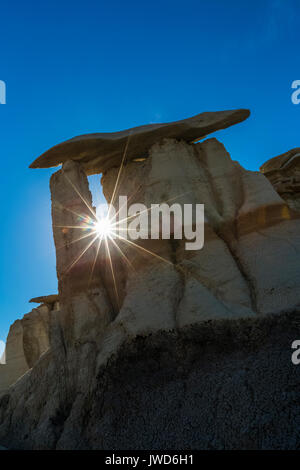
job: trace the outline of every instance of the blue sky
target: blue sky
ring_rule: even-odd
[[[269,158],[300,145],[299,129],[300,107],[291,103],[291,82],[300,78],[299,59],[299,31],[300,5],[298,0],[206,0],[114,1],[52,1],[13,1],[1,4],[0,57],[0,78],[7,84],[7,105],[0,105],[0,146],[2,165],[0,188],[1,215],[0,248],[1,265],[0,278],[0,339],[5,339],[10,325],[15,319],[20,318],[33,307],[27,302],[31,297],[53,293],[57,288],[54,251],[51,231],[49,177],[54,170],[29,170],[28,165],[45,150],[64,140],[83,133],[113,131],[151,122],[165,122],[185,118],[201,112],[245,107],[251,110],[251,117],[245,122],[217,134],[233,157],[248,169],[255,170]],[[98,179],[93,176],[92,188],[97,189]]]

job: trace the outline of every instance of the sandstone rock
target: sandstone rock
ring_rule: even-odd
[[[293,210],[300,210],[300,148],[296,148],[269,160],[260,167],[261,172],[268,178],[278,193],[289,205]]]
[[[49,336],[50,338],[50,320],[51,310],[45,305],[44,305],[32,310],[29,314],[25,315],[21,321],[23,329],[23,345],[24,355],[29,368],[32,368],[39,359],[42,354],[49,349],[50,345]]]
[[[23,329],[21,321],[17,320],[11,327],[7,340],[6,347],[6,365],[0,364],[0,394],[4,391],[28,370],[28,365],[25,356],[23,346]]]
[[[182,205],[188,203],[204,203],[206,220],[205,229],[205,241],[203,249],[195,252],[184,250],[184,242],[176,240],[144,241],[138,244],[164,259],[155,258],[129,246],[121,244],[123,252],[133,264],[135,269],[126,274],[126,297],[114,324],[121,323],[122,329],[130,334],[145,334],[152,329],[168,329],[214,318],[242,317],[282,310],[296,306],[299,302],[300,283],[299,256],[295,250],[300,248],[297,232],[300,227],[300,221],[279,196],[265,177],[259,173],[247,171],[232,160],[222,145],[215,139],[210,139],[195,145],[166,138],[162,143],[152,147],[146,162],[127,162],[117,194],[135,195],[130,202],[143,202],[148,207],[153,203],[173,201]],[[105,173],[102,180],[104,194],[110,202],[118,170],[112,169]],[[284,259],[286,269],[281,268]],[[285,241],[288,232],[290,241]],[[156,303],[156,294],[161,301]],[[115,334],[109,328],[109,335]],[[167,299],[171,302],[167,308]],[[148,307],[151,303],[151,314]]]
[[[59,298],[60,297],[56,294],[52,294],[54,295],[41,296],[34,298],[30,299],[29,302],[32,303],[45,304],[51,306],[55,306],[55,304],[58,308]]]
[[[93,230],[93,224],[96,220],[87,178],[78,162],[69,161],[64,164],[62,169],[52,175],[50,184],[51,188],[53,229],[54,239],[57,255],[57,271],[59,295],[61,311],[60,320],[64,333],[64,340],[72,342],[84,339],[85,335],[93,332],[97,337],[112,318],[113,314],[112,305],[102,284],[101,275],[98,264],[93,265],[97,254],[97,242],[93,243],[97,235]],[[81,225],[87,228],[80,229]]]
[[[164,138],[173,138],[190,142],[201,139],[208,134],[243,121],[249,116],[250,112],[244,109],[236,110],[203,113],[187,119],[170,123],[146,125],[114,133],[105,133],[91,134],[79,136],[55,146],[36,159],[30,166],[30,168],[47,168],[60,165],[68,160],[73,160],[80,161],[87,174],[93,174],[105,171],[114,166],[119,166],[121,162],[124,151],[128,142],[129,151],[128,158],[132,159],[143,156],[147,154],[152,145]]]
[[[299,310],[282,315],[273,315],[240,320],[214,320],[168,332],[164,331],[126,341],[118,352],[96,374],[93,354],[86,352],[87,344],[81,344],[73,354],[81,361],[76,373],[81,375],[81,379],[67,397],[63,397],[61,390],[65,377],[63,368],[54,367],[52,352],[46,353],[31,371],[14,385],[9,393],[0,397],[0,443],[8,448],[23,449],[139,450],[144,449],[173,450],[227,450],[231,449],[252,450],[296,450],[299,445],[299,424],[298,401],[299,371],[291,362],[290,340],[299,329]]]
[[[295,165],[297,167],[299,164],[299,160],[300,148],[295,148],[278,156],[276,156],[268,160],[260,167],[260,171],[265,174],[271,172],[269,171],[279,170],[281,169],[290,167]]]
[[[17,320],[11,327],[8,336],[6,346],[6,364],[0,366],[0,393],[3,393],[8,387],[14,383],[30,369],[39,359],[42,354],[49,349],[49,338],[50,310],[45,304],[33,310],[24,316],[22,320]]]
[[[138,202],[147,205],[173,201],[180,204],[205,204],[205,243],[200,251],[185,251],[185,240],[139,240],[136,245],[120,240],[117,247],[111,244],[109,258],[107,250],[100,250],[97,257],[97,244],[88,245],[93,232],[94,211],[86,174],[101,166],[103,191],[108,201],[112,202],[122,147],[127,139],[128,131],[109,142],[106,159],[101,153],[96,164],[94,160],[100,141],[91,136],[91,148],[80,140],[70,141],[75,161],[69,160],[68,145],[53,150],[53,157],[66,150],[63,167],[51,177],[53,231],[56,249],[60,310],[53,310],[49,316],[48,334],[34,318],[20,322],[17,343],[13,349],[30,369],[20,378],[21,368],[0,400],[0,443],[8,447],[35,449],[173,449],[245,449],[294,449],[298,447],[297,372],[291,361],[290,341],[299,329],[300,273],[300,215],[283,200],[263,173],[247,171],[232,160],[222,144],[213,138],[192,145],[192,134],[178,134],[178,129],[194,132],[190,122],[177,126],[170,125],[139,129],[135,135],[143,137],[148,159],[136,159],[130,149],[115,195],[128,195],[131,203]],[[50,339],[49,348],[37,359],[48,335]],[[81,154],[81,149],[92,154]]]

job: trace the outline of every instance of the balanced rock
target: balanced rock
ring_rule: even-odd
[[[58,309],[59,303],[59,298],[58,294],[50,294],[52,295],[42,296],[36,297],[29,300],[30,303],[46,304],[47,305],[55,307],[56,305]]]
[[[128,158],[131,159],[147,155],[152,145],[160,141],[165,138],[172,138],[188,142],[192,142],[200,139],[211,133],[238,123],[243,121],[249,116],[250,112],[244,109],[234,110],[202,113],[190,118],[170,123],[145,125],[118,132],[110,133],[100,133],[84,135],[73,138],[53,147],[35,160],[30,166],[30,168],[47,168],[57,166],[69,160],[79,161],[87,174],[94,174],[103,172],[112,167],[120,165],[126,147],[128,144]]]
[[[51,178],[52,216],[56,254],[60,311],[51,312],[49,326],[49,348],[41,355],[41,348],[27,347],[40,337],[40,329],[27,322],[28,335],[24,345],[23,323],[19,323],[18,355],[23,361],[13,379],[7,382],[0,400],[0,443],[6,447],[30,449],[160,449],[297,448],[299,444],[296,391],[299,377],[291,360],[290,342],[299,326],[300,272],[300,214],[288,205],[263,173],[248,171],[232,159],[222,144],[214,138],[192,143],[210,132],[243,120],[249,113],[243,111],[208,113],[177,123],[142,127],[131,132],[125,164],[119,179],[119,166],[130,132],[80,137],[55,147],[34,163],[35,167],[64,164]],[[86,174],[102,172],[103,192],[108,202],[116,203],[119,195],[128,195],[130,203],[157,204],[170,201],[180,204],[205,204],[205,236],[203,249],[196,251],[185,251],[185,240],[140,240],[134,245],[118,239],[98,252],[96,238],[92,244],[93,230],[88,231],[89,219],[93,223],[93,207]]]

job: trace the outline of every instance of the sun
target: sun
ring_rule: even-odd
[[[66,179],[91,213],[91,216],[83,215],[77,213],[68,208],[63,208],[77,216],[77,219],[80,223],[74,226],[55,226],[62,229],[63,233],[68,233],[68,229],[77,229],[82,230],[85,234],[67,243],[73,243],[78,242],[84,239],[89,241],[86,246],[67,268],[65,273],[69,272],[89,249],[96,244],[96,251],[94,260],[91,266],[90,283],[92,280],[95,268],[102,244],[104,244],[107,254],[107,258],[111,273],[117,301],[119,305],[119,296],[115,273],[110,248],[115,248],[130,268],[134,270],[134,267],[115,239],[145,253],[169,264],[173,266],[172,262],[145,248],[135,243],[120,235],[119,231],[125,229],[120,227],[125,220],[129,220],[130,217],[117,222],[116,217],[120,211],[112,217],[109,209],[99,216],[91,205],[85,199],[77,188],[65,173],[64,175]],[[110,205],[113,206],[125,160],[128,146],[129,138],[128,138],[121,162],[111,198]],[[92,238],[90,241],[87,239]]]
[[[106,218],[97,219],[97,220],[94,224],[94,231],[102,238],[106,238],[111,236],[113,232],[113,228],[112,223],[107,216]]]

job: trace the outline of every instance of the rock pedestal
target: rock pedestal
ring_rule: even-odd
[[[193,142],[211,132],[241,121],[250,113],[244,110],[206,113],[176,123],[146,126],[118,133],[81,136],[54,147],[34,162],[32,167],[48,167],[61,162],[64,166],[51,177],[53,231],[56,250],[60,309],[51,312],[44,328],[38,313],[13,325],[8,342],[6,371],[10,371],[0,398],[0,442],[6,447],[30,449],[238,449],[297,449],[299,442],[297,404],[297,371],[291,360],[291,344],[299,332],[300,276],[300,215],[296,201],[298,156],[295,152],[263,167],[262,172],[247,171],[232,159],[222,144],[215,139]],[[204,248],[194,251],[186,251],[186,239],[145,239],[134,242],[117,239],[98,250],[99,237],[95,231],[95,216],[86,174],[101,172],[104,196],[118,208],[118,196],[128,196],[128,204],[141,203],[150,208],[151,204],[205,204]],[[119,168],[125,149],[126,156],[120,179]],[[284,186],[277,185],[278,177]]]
[[[50,185],[51,190],[53,231],[56,250],[58,286],[61,310],[60,320],[63,331],[64,339],[70,344],[80,340],[93,332],[97,337],[112,318],[112,307],[102,283],[97,256],[98,239],[94,228],[96,220],[87,178],[79,162],[67,161],[60,170],[52,175]]]

